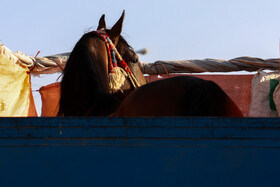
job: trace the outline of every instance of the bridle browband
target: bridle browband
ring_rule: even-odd
[[[122,60],[122,58],[106,31],[102,29],[103,30],[91,31],[104,41],[107,49],[108,54],[108,58],[109,84],[109,88],[111,93],[114,93],[118,91],[122,91],[121,88],[125,81],[126,77],[128,77],[134,89],[135,89],[141,86],[140,85],[127,64],[123,58]]]

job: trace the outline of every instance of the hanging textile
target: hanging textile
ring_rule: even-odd
[[[0,51],[0,117],[14,117],[33,116],[37,116],[37,114],[31,89],[31,86],[29,69],[25,67],[21,67],[21,66],[14,63],[11,58],[8,58],[4,53]]]
[[[41,116],[44,117],[56,116],[58,112],[59,107],[60,91],[60,82],[55,82],[57,83],[53,83],[46,86],[41,87],[39,90],[40,96],[41,94],[42,105]]]
[[[278,117],[278,115],[277,111],[271,109],[269,101],[270,87],[270,81],[271,79],[275,79],[280,80],[280,75],[279,71],[271,72],[268,73],[263,71],[259,71],[254,77],[252,81],[252,101],[250,107],[249,113],[249,117]]]

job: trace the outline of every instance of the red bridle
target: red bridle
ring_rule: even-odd
[[[120,54],[118,52],[115,46],[109,36],[106,32],[105,30],[99,30],[95,31],[91,31],[99,37],[105,42],[108,54],[108,60],[109,80],[109,84],[110,92],[112,93],[116,92],[120,90],[121,91],[121,87],[124,83],[127,76],[135,89],[140,86],[140,85],[128,66],[126,62],[122,58]]]
[[[108,58],[109,64],[108,66],[110,73],[114,73],[113,70],[114,67],[119,67],[123,68],[126,72],[130,74],[132,73],[130,69],[125,61],[126,60],[123,60],[121,56],[118,52],[115,46],[109,36],[106,32],[107,31],[102,30],[92,31],[98,36],[105,42],[108,54]]]

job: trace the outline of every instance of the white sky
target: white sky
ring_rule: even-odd
[[[92,27],[96,29],[100,15],[105,14],[107,26],[112,26],[120,17],[122,10],[126,10],[126,15],[123,27],[123,35],[131,46],[136,50],[146,47],[150,52],[144,56],[140,56],[140,60],[147,62],[153,62],[157,60],[175,60],[211,58],[228,59],[243,56],[249,56],[263,58],[279,58],[280,20],[280,0],[234,0],[230,1],[220,0],[174,0],[170,1],[156,0],[144,0],[140,1],[124,0],[108,0],[104,1],[98,0],[28,0],[1,1],[0,41],[13,51],[19,50],[29,55],[35,56],[37,51],[41,51],[40,56],[44,56],[71,51],[75,44],[82,35]],[[47,82],[36,79],[33,87],[34,89]],[[46,78],[50,84],[56,78]]]

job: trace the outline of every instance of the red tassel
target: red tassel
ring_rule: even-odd
[[[127,66],[127,62],[126,64],[125,60],[122,60],[118,62],[118,66],[123,68],[124,70]]]

